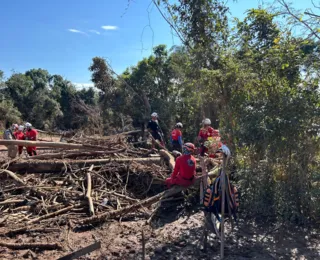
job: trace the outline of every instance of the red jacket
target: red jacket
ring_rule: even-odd
[[[173,178],[177,177],[177,175],[181,176],[183,178],[188,180],[195,176],[196,172],[196,159],[191,155],[182,155],[176,159],[176,162],[174,170],[171,176],[171,178]]]
[[[172,140],[174,141],[178,141],[180,135],[181,137],[182,135],[182,134],[180,130],[178,129],[174,129],[171,133]]]
[[[202,139],[206,141],[208,138],[209,137],[218,137],[219,135],[219,131],[214,129],[215,128],[209,127],[208,129],[202,128],[200,130],[198,136]]]
[[[15,132],[14,133],[16,140],[24,140],[25,138],[25,137],[24,133],[20,131],[20,132],[17,131]]]
[[[27,140],[35,141],[37,140],[37,136],[38,134],[36,130],[35,129],[31,129],[31,130],[28,131],[28,129],[25,134]]]

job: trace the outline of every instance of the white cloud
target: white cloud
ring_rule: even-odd
[[[101,26],[102,29],[107,30],[116,30],[119,28],[117,26],[105,25],[106,26]]]
[[[89,30],[89,32],[99,35],[100,35],[100,32],[96,30]]]
[[[73,82],[73,85],[77,88],[85,88],[94,87],[94,84],[92,83],[77,83]]]
[[[69,32],[82,34],[87,35],[85,32],[75,29],[68,29]]]

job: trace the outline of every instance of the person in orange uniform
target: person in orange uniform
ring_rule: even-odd
[[[190,143],[185,143],[183,146],[183,155],[179,156],[176,160],[176,162],[174,170],[171,175],[169,179],[168,177],[165,182],[168,188],[169,188],[173,185],[177,185],[185,187],[187,187],[193,184],[195,180],[196,168],[196,160],[194,156],[192,154],[194,153],[195,149],[195,148],[194,144]]]
[[[30,123],[26,123],[25,126],[26,128],[25,139],[31,141],[35,141],[37,140],[38,132],[34,129]],[[31,146],[27,147],[27,152],[29,156],[37,155],[36,147],[29,147]]]
[[[200,130],[198,136],[198,140],[201,146],[200,149],[200,155],[204,157],[204,153],[208,150],[207,149],[204,145],[205,142],[208,141],[208,138],[216,138],[220,137],[219,131],[214,129],[215,128],[211,127],[211,120],[207,118],[203,120],[203,126]]]
[[[170,137],[173,150],[177,150],[176,151],[182,152],[182,144],[183,146],[182,138],[182,134],[181,130],[183,126],[180,122],[176,124],[175,128],[171,133],[171,137]]]
[[[22,125],[18,126],[17,132],[16,130],[14,133],[14,135],[16,140],[25,140],[25,136],[23,132],[24,131],[24,127],[25,126]],[[23,146],[18,146],[18,153],[20,157],[21,155],[23,150]]]

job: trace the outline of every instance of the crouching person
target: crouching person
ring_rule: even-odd
[[[172,185],[177,185],[185,187],[187,187],[193,184],[195,180],[196,168],[196,161],[195,157],[191,154],[193,154],[195,150],[195,148],[194,144],[190,143],[185,143],[183,146],[183,155],[179,156],[176,160],[176,162],[174,170],[170,178],[167,178],[165,183],[169,189]]]

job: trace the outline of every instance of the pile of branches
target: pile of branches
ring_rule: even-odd
[[[96,223],[106,219],[115,218],[149,218],[152,212],[149,206],[159,198],[161,194],[155,195],[151,188],[154,183],[162,184],[171,171],[155,151],[134,147],[126,143],[124,136],[101,138],[87,137],[82,135],[68,139],[68,143],[80,143],[91,149],[84,152],[72,150],[65,150],[57,149],[55,153],[43,154],[25,159],[21,159],[3,162],[0,171],[0,236],[14,236],[19,233],[34,232],[47,232],[63,225],[68,225],[73,227]],[[58,249],[60,244],[33,244],[28,243],[26,248]],[[22,244],[11,245],[4,242],[0,245],[18,249],[24,248]],[[161,190],[165,187],[157,185]]]

